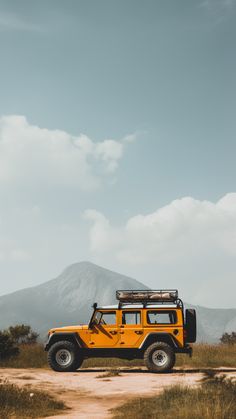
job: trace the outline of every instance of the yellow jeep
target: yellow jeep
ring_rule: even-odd
[[[184,309],[182,301],[178,297],[178,290],[137,290],[133,291],[127,290],[122,290],[115,292],[119,303],[114,306],[104,306],[100,307],[95,303],[93,307],[93,312],[89,325],[82,325],[54,328],[49,331],[45,349],[48,353],[48,363],[54,371],[76,371],[82,364],[84,359],[91,357],[114,357],[131,360],[136,359],[142,359],[149,370],[153,372],[166,372],[172,369],[175,363],[175,353],[183,353],[192,354],[192,347],[188,344],[196,341],[196,314],[194,309]]]

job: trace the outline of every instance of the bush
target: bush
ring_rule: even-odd
[[[236,332],[232,332],[231,334],[225,333],[224,333],[220,339],[221,343],[226,344],[232,345],[236,344]]]
[[[6,330],[0,332],[0,360],[5,360],[14,357],[20,353],[19,347],[26,344],[28,345],[35,344],[39,335],[31,329],[31,326],[22,324],[22,325],[11,326]]]
[[[8,331],[12,338],[15,342],[17,344],[31,344],[36,343],[39,336],[36,332],[32,330],[31,326],[23,324],[19,325],[9,327]]]
[[[12,337],[8,332],[4,331],[0,331],[0,360],[5,360],[12,357],[17,355],[19,352],[19,348],[17,347],[15,342]]]

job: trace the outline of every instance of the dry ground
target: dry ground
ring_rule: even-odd
[[[54,417],[70,419],[89,418],[103,419],[112,417],[109,410],[125,402],[134,397],[155,395],[162,391],[165,387],[177,384],[193,386],[199,385],[204,374],[204,369],[175,369],[171,374],[154,374],[150,373],[144,368],[132,367],[134,368],[121,367],[119,375],[113,371],[109,372],[109,368],[100,368],[82,369],[74,373],[57,373],[47,369],[18,369],[4,368],[0,369],[1,380],[7,379],[10,382],[21,386],[28,385],[48,392],[59,399],[64,401],[71,410]],[[225,374],[236,379],[236,369],[230,368],[218,368],[219,374]]]

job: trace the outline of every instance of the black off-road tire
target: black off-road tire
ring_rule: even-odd
[[[48,363],[51,368],[55,371],[60,372],[70,372],[75,371],[82,365],[83,359],[82,355],[79,350],[73,342],[67,341],[58,341],[51,346],[48,352]]]
[[[168,372],[172,369],[175,364],[175,353],[172,347],[169,345],[163,342],[157,342],[152,344],[146,349],[146,350],[144,354],[144,362],[146,366],[150,371],[160,373]]]

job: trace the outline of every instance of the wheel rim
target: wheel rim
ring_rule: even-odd
[[[152,355],[152,360],[153,362],[156,366],[160,367],[164,366],[167,362],[168,361],[168,357],[165,351],[161,350],[155,350]]]
[[[56,356],[56,361],[58,364],[59,365],[64,367],[69,365],[71,363],[72,359],[72,355],[70,351],[66,349],[61,349],[57,351]]]

